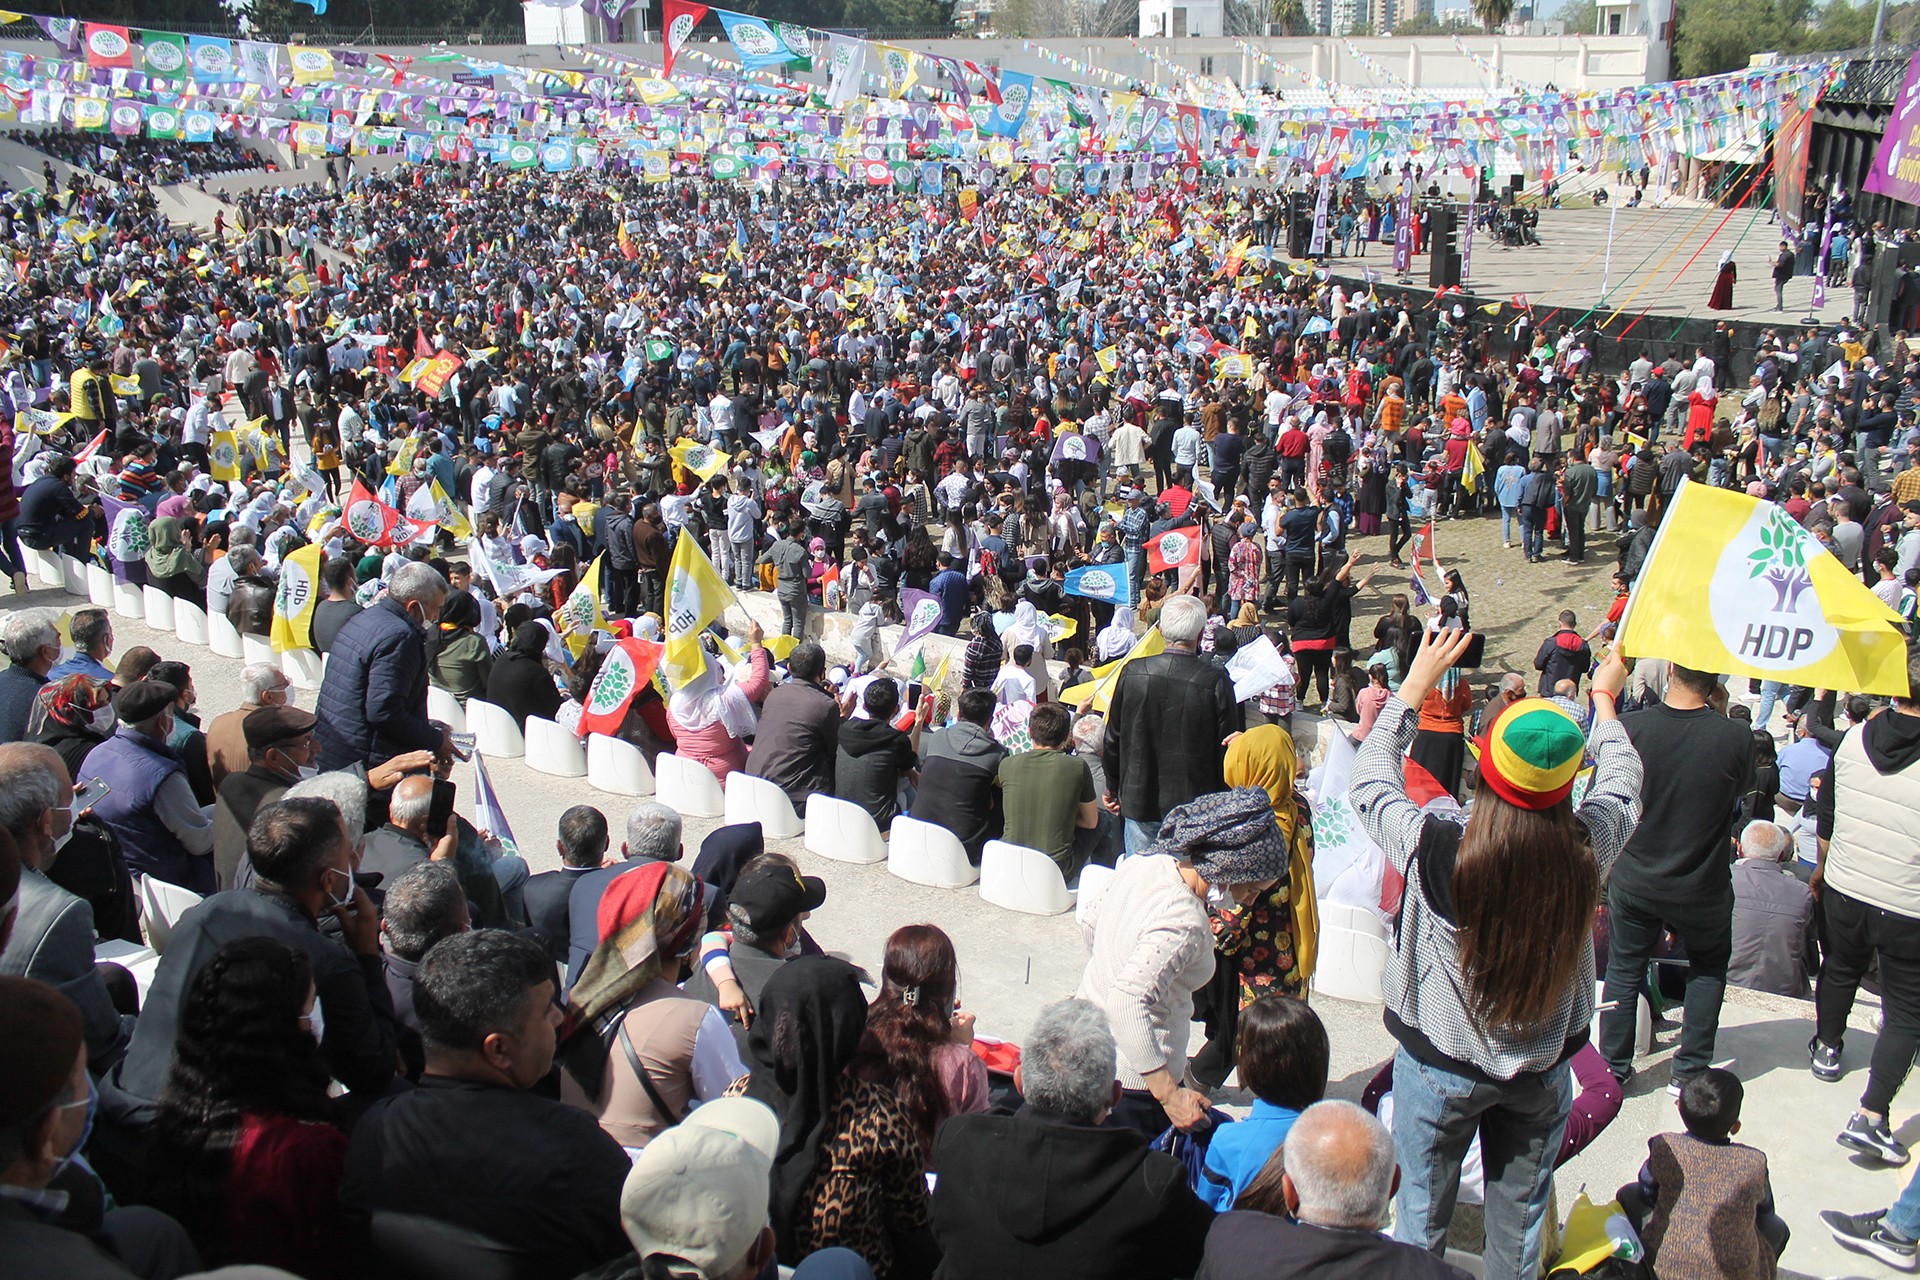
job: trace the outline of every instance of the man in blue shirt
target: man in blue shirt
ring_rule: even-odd
[[[76,652],[74,656],[55,665],[47,674],[48,681],[57,681],[71,675],[83,675],[98,681],[113,681],[115,672],[105,662],[111,653],[114,642],[110,613],[104,608],[86,608],[75,611],[70,622],[70,635]]]
[[[1794,741],[1778,753],[1779,784],[1781,794],[1803,805],[1807,801],[1811,779],[1827,768],[1831,758],[1830,750],[1809,733],[1808,716],[1803,715],[1794,722]]]
[[[971,595],[968,580],[952,553],[942,552],[939,557],[940,569],[930,581],[930,591],[941,601],[942,617],[939,630],[942,634],[953,635],[968,615]]]

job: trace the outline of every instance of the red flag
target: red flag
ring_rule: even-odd
[[[1188,526],[1167,531],[1145,542],[1150,571],[1157,573],[1175,569],[1196,566],[1199,562],[1203,540],[1199,526]]]
[[[692,3],[687,0],[663,0],[663,65],[662,78],[670,79],[674,62],[678,53],[690,39],[693,31],[708,12],[707,4]]]
[[[1431,519],[1415,536],[1412,555],[1417,563],[1421,558],[1431,562],[1435,560],[1434,542],[1435,534],[1435,523]]]
[[[90,443],[73,457],[76,464],[85,462],[93,456],[104,444],[107,438],[107,430],[102,430]]]
[[[593,733],[616,735],[633,700],[652,680],[664,647],[662,643],[636,638],[623,638],[608,653],[588,692],[579,722],[578,731],[582,739]],[[727,678],[723,670],[718,678]]]
[[[391,546],[396,525],[405,519],[398,511],[382,502],[366,488],[364,482],[356,478],[343,511],[343,521],[350,537],[372,546]]]

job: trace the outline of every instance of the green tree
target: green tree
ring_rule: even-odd
[[[1747,66],[1753,53],[1792,47],[1794,32],[1772,0],[1683,0],[1677,11],[1676,59],[1678,75],[1689,78],[1721,73]]]
[[[1488,34],[1494,33],[1510,20],[1515,6],[1513,0],[1472,0],[1471,5],[1472,10]]]
[[[1598,12],[1595,0],[1566,0],[1553,15],[1565,24],[1567,34],[1589,35],[1596,34],[1598,25]]]

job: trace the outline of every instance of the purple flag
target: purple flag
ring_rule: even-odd
[[[944,607],[939,597],[930,593],[905,587],[901,593],[902,612],[905,618],[905,627],[895,652],[904,651],[912,644],[935,631],[941,623],[944,615]]]
[[[144,558],[149,547],[148,514],[139,503],[129,503],[101,494],[101,502],[108,529],[107,548],[110,563],[116,582],[144,585],[146,581]]]
[[[1865,191],[1889,196],[1898,201],[1911,204],[1920,203],[1920,52],[1916,52],[1909,64],[1902,86],[1864,186]]]
[[[1833,230],[1833,214],[1832,201],[1828,200],[1824,223],[1815,264],[1811,309],[1818,310],[1823,308],[1826,300],[1828,263]]]
[[[1477,220],[1477,201],[1470,201],[1467,208],[1465,229],[1461,239],[1462,251],[1462,269],[1461,278],[1463,283],[1470,278],[1471,274],[1473,241],[1475,224]]]
[[[1050,460],[1056,465],[1064,461],[1097,463],[1100,453],[1100,445],[1098,441],[1082,434],[1069,432],[1056,437]]]
[[[1399,209],[1395,222],[1395,238],[1393,260],[1393,269],[1396,273],[1405,274],[1410,271],[1413,251],[1414,238],[1411,185],[1404,187],[1399,200]]]

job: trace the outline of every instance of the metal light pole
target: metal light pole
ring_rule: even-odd
[[[1869,57],[1877,60],[1882,45],[1887,5],[1886,0],[1878,0],[1870,48]]]

